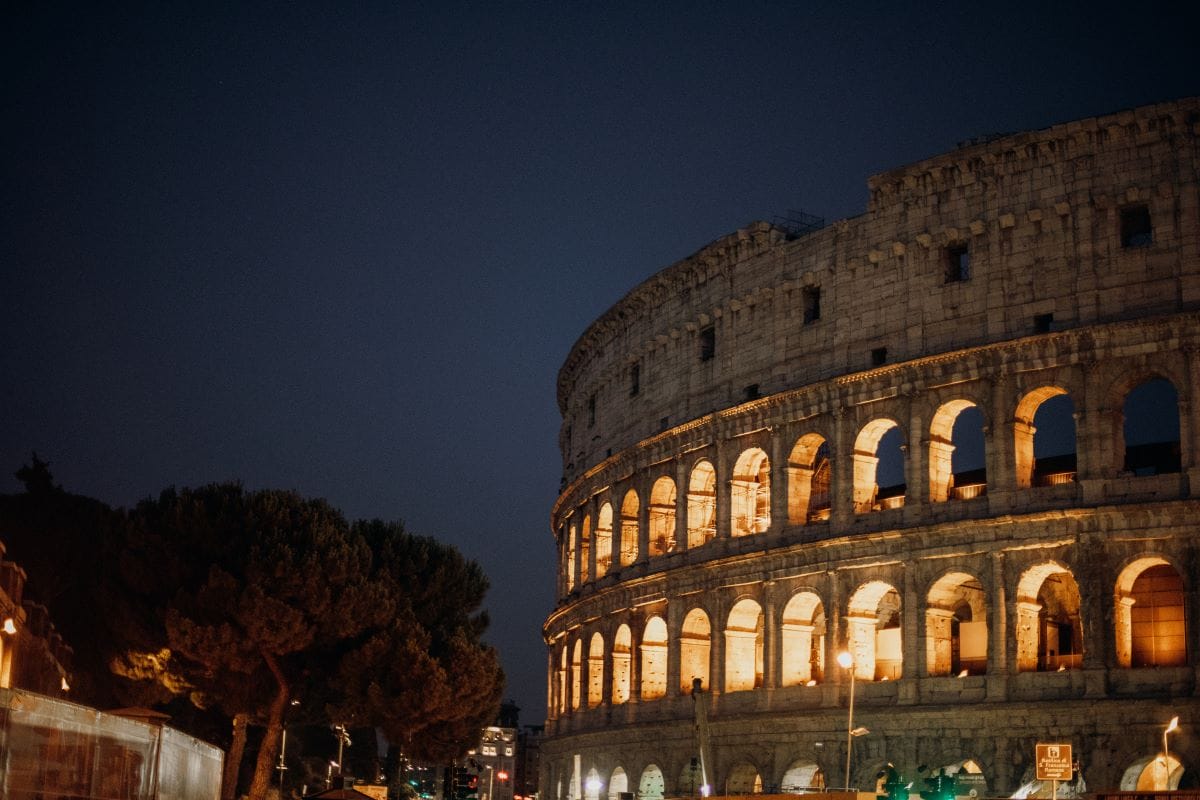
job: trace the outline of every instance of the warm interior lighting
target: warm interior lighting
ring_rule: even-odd
[[[966,668],[959,673],[957,677],[962,678],[966,678],[969,674],[969,672]]]
[[[844,668],[848,669],[852,667],[854,662],[850,652],[844,651],[838,654],[837,659],[838,663]]]
[[[812,686],[816,686],[818,682],[814,679],[810,679],[805,685],[810,687]]]
[[[61,690],[65,692],[71,690],[67,680],[64,675],[61,680]]]
[[[1165,733],[1169,733],[1174,731],[1178,728],[1179,716],[1174,716],[1167,727]]]
[[[850,735],[857,737],[869,734],[870,732],[868,728],[864,727],[857,727],[850,731]]]
[[[3,632],[9,634],[15,634],[17,630],[14,618],[10,616],[5,619],[3,626]]]

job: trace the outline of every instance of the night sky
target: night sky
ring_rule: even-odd
[[[560,480],[555,376],[571,345],[591,321],[647,276],[740,226],[800,209],[834,220],[863,212],[869,175],[951,149],[972,136],[1033,128],[1200,92],[1196,5],[1180,3],[915,4],[685,3],[265,4],[64,4],[26,2],[4,10],[0,199],[0,492],[18,491],[13,473],[36,449],[66,489],[126,507],[169,486],[239,479],[252,488],[289,488],[328,499],[351,517],[403,519],[411,530],[454,544],[481,563],[491,578],[489,640],[498,646],[524,723],[539,722],[546,711],[541,623],[553,604],[554,549],[548,519]]]

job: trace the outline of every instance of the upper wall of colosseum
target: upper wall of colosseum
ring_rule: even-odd
[[[800,238],[760,222],[722,238],[645,281],[590,326],[574,346],[558,376],[558,400],[564,419],[560,437],[565,476],[569,481],[608,456],[662,430],[753,399],[841,375],[967,347],[1128,318],[1200,308],[1200,200],[1197,177],[1200,98],[1190,98],[1017,134],[972,145],[870,178],[868,211]]]

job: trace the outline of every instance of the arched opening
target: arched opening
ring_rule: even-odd
[[[780,791],[784,793],[795,793],[795,794],[824,791],[826,784],[825,777],[819,765],[811,760],[801,759],[793,762],[785,771],[781,781]]]
[[[817,433],[803,435],[796,443],[788,459],[788,517],[791,524],[804,524],[828,519],[831,507],[831,465],[829,456],[830,450],[827,441]]]
[[[1120,785],[1120,791],[1173,791],[1181,788],[1181,782],[1185,785],[1192,782],[1183,780],[1185,771],[1181,762],[1172,754],[1164,757],[1164,753],[1160,752],[1153,756],[1142,758],[1125,770]]]
[[[594,708],[600,705],[602,700],[603,684],[604,642],[600,633],[596,631],[591,638],[588,659],[588,695],[587,702],[589,708]]]
[[[942,502],[952,499],[970,499],[986,493],[985,442],[983,432],[983,415],[972,401],[964,399],[956,399],[943,404],[934,414],[930,427],[929,460],[930,502]]]
[[[649,515],[650,534],[649,545],[649,555],[652,557],[664,555],[674,550],[675,546],[676,510],[676,490],[674,481],[670,477],[662,476],[656,480],[652,487],[650,500]]]
[[[954,778],[955,797],[972,798],[989,796],[986,777],[980,764],[975,759],[967,759],[939,767],[930,771],[930,775],[944,775]]]
[[[752,599],[744,599],[737,602],[730,612],[725,632],[726,659],[725,676],[725,692],[731,692],[750,690],[763,685],[763,617],[760,605]]]
[[[603,784],[598,771],[594,767],[589,769],[584,779],[583,788],[583,796],[584,800],[599,800],[600,794]]]
[[[1017,594],[1017,670],[1021,672],[1044,671],[1060,671],[1082,667],[1083,645],[1079,590],[1073,575],[1059,564],[1045,563],[1026,570],[1019,583]]]
[[[570,704],[572,710],[578,710],[581,706],[582,653],[582,640],[576,639],[574,643],[572,651],[571,670],[571,687]]]
[[[1175,568],[1160,557],[1146,557],[1137,560],[1125,568],[1118,577],[1114,600],[1114,613],[1117,663],[1122,667],[1162,667],[1185,666],[1187,662],[1186,641],[1185,588],[1181,577]]]
[[[692,549],[703,545],[715,537],[716,505],[716,474],[711,462],[702,459],[692,470],[688,487],[688,548]]]
[[[663,773],[657,765],[650,764],[643,771],[639,783],[637,800],[662,800],[665,788]]]
[[[982,584],[971,575],[960,572],[952,572],[941,577],[931,588],[927,597],[926,620],[926,648],[927,670],[930,676],[961,676],[985,674],[987,670],[988,644],[986,599]]]
[[[883,581],[872,581],[860,587],[850,599],[846,621],[849,650],[853,659],[855,675],[858,680],[895,680],[902,676],[900,595],[893,587]]]
[[[1056,386],[1043,386],[1028,393],[1018,402],[1014,422],[1014,440],[1017,485],[1021,487],[1057,485],[1074,481],[1076,470],[1076,436],[1073,401],[1063,388]]]
[[[608,790],[608,800],[618,800],[622,794],[628,792],[628,776],[622,767],[619,766],[614,769],[609,781]]]
[[[820,683],[823,678],[823,666],[825,662],[825,645],[826,623],[822,603],[815,593],[805,591],[795,594],[784,608],[781,627],[781,646],[782,668],[780,677],[782,686],[810,685]]]
[[[661,617],[653,616],[646,624],[641,646],[641,700],[646,701],[660,698],[666,695],[667,649],[667,626]]]
[[[726,781],[726,795],[761,794],[763,789],[761,777],[754,766],[743,761],[733,767]]]
[[[557,708],[560,715],[565,714],[567,710],[568,682],[569,669],[568,658],[568,648],[565,642],[560,651],[560,666],[558,671],[557,702]]]
[[[567,537],[565,546],[566,556],[565,571],[566,569],[565,582],[568,593],[575,588],[575,576],[576,550],[575,545],[578,528],[576,521],[572,521],[567,530]]]
[[[638,551],[638,530],[639,500],[635,490],[629,490],[624,497],[621,508],[620,535],[620,566],[627,566],[633,563],[637,559]]]
[[[870,422],[859,432],[852,455],[854,480],[853,485],[853,499],[855,512],[860,513],[902,507],[907,489],[904,476],[903,434],[896,422],[890,419],[880,418]]]
[[[1162,378],[1155,378],[1141,384],[1127,394],[1124,405],[1124,470],[1138,476],[1144,476],[1179,472],[1181,467],[1178,394],[1172,383]]]
[[[597,519],[596,532],[596,579],[603,577],[608,573],[611,566],[612,560],[613,511],[610,503],[604,502],[600,508]]]
[[[631,685],[631,630],[628,625],[622,624],[618,628],[614,638],[612,650],[612,704],[617,705],[626,703],[630,699]]]
[[[750,448],[742,453],[735,464],[731,488],[731,535],[736,537],[767,532],[770,525],[770,469],[769,460],[765,452],[758,448]]]
[[[589,570],[591,550],[591,523],[590,516],[584,515],[581,526],[580,551],[580,584],[588,582],[590,578],[590,570]]]
[[[692,693],[694,679],[699,678],[701,682],[701,688],[706,691],[709,687],[709,669],[711,646],[711,624],[707,615],[701,608],[695,608],[688,613],[683,622],[680,639],[680,693],[688,694]]]

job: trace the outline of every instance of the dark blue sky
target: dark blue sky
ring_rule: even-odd
[[[547,517],[559,484],[555,375],[570,346],[590,321],[648,275],[743,224],[798,208],[835,220],[864,210],[867,175],[947,150],[973,135],[1035,127],[1200,92],[1195,13],[1179,3],[923,4],[646,3],[424,4],[152,4],[23,4],[4,13],[0,235],[0,492],[19,488],[10,475],[36,448],[67,489],[126,506],[165,487],[231,479],[326,497],[352,517],[403,518],[412,529],[453,543],[481,562],[492,578],[490,639],[500,648],[525,723],[545,713],[541,621],[553,604],[554,552]]]

